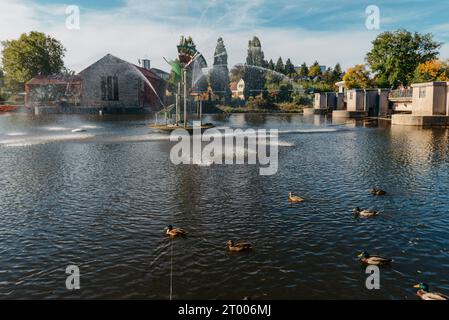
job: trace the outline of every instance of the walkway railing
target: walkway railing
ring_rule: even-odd
[[[394,90],[390,91],[389,96],[390,99],[396,99],[401,100],[399,99],[407,100],[411,99],[413,95],[413,89],[411,88],[407,88],[409,89],[402,89]]]

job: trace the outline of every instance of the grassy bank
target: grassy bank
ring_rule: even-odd
[[[300,105],[293,103],[275,103],[267,107],[265,106],[261,106],[255,107],[246,105],[241,107],[221,106],[217,106],[220,110],[226,113],[303,113],[303,109],[310,106],[304,105]]]

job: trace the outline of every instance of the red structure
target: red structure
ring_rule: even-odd
[[[26,94],[25,99],[25,106],[31,107],[33,103],[37,103],[41,105],[52,106],[61,105],[59,104],[66,103],[72,105],[78,105],[80,102],[80,98],[82,90],[82,77],[75,75],[55,75],[51,76],[36,76],[25,84],[25,90]]]

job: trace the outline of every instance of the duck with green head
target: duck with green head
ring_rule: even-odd
[[[430,289],[428,284],[424,283],[420,283],[416,285],[413,287],[418,289],[417,294],[418,297],[423,300],[449,300],[449,297],[440,293],[434,292],[430,292]]]
[[[367,252],[363,252],[359,254],[358,257],[359,258],[361,263],[365,265],[374,265],[378,266],[387,265],[391,263],[392,261],[392,259],[387,258],[375,255],[371,255]]]

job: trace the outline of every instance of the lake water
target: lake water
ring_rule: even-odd
[[[298,115],[257,115],[207,116],[206,120],[222,127],[241,128],[276,128],[280,130],[279,171],[275,176],[260,176],[257,165],[174,166],[169,160],[171,144],[167,135],[153,132],[147,126],[151,119],[141,116],[48,116],[40,118],[19,114],[3,115],[0,122],[0,299],[29,298],[118,298],[169,299],[172,260],[173,299],[241,299],[248,296],[257,299],[416,299],[414,284],[427,281],[434,290],[449,293],[449,130],[392,127],[387,123],[349,121],[336,123],[319,116],[305,117]],[[365,270],[355,257],[362,250],[394,258],[392,266],[381,269],[381,290],[367,291]],[[65,268],[72,264],[80,266],[81,291],[67,291]],[[255,249],[249,253],[228,255],[225,248],[228,239],[251,241]],[[188,238],[171,241],[164,236],[164,227],[169,223],[189,230]],[[382,215],[374,219],[356,219],[351,212],[355,206],[380,210]],[[307,199],[304,204],[291,205],[286,201],[289,190]],[[386,197],[373,197],[369,191],[375,185],[390,192]],[[87,132],[71,133],[74,128],[85,128]]]

